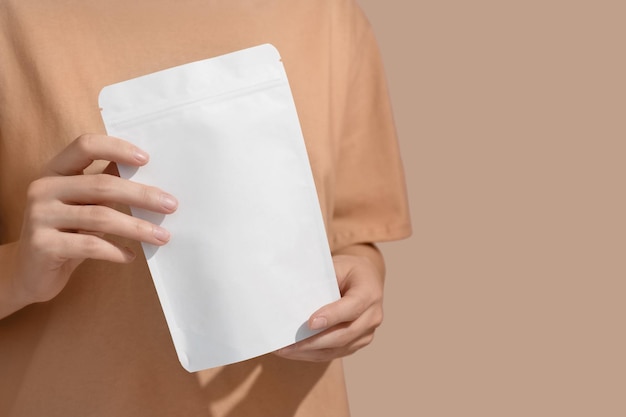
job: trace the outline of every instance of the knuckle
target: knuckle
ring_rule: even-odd
[[[364,347],[370,344],[374,341],[375,335],[375,333],[373,332],[366,335],[362,338],[363,347]]]
[[[83,235],[81,242],[82,249],[85,254],[87,258],[95,258],[98,253],[99,253],[100,249],[100,245],[99,243],[100,239],[94,236],[88,235]]]
[[[376,308],[373,314],[373,323],[375,328],[379,327],[383,323],[384,317],[384,313],[382,308]]]
[[[44,177],[36,180],[30,183],[27,189],[26,196],[28,202],[33,202],[39,200],[46,192],[49,188],[50,183],[49,179]]]
[[[93,134],[85,133],[76,138],[74,142],[74,146],[78,149],[78,151],[86,155],[91,155],[94,143],[94,138]]]
[[[143,185],[141,187],[141,199],[144,204],[148,206],[158,204],[161,191],[155,187]]]
[[[101,206],[95,205],[91,205],[89,206],[83,206],[81,211],[82,211],[83,220],[84,224],[88,224],[92,225],[91,229],[96,229],[92,231],[101,231],[111,222],[112,216],[110,212]]]
[[[113,176],[106,174],[99,174],[95,175],[92,175],[90,187],[99,195],[109,195],[114,188],[113,181]]]
[[[31,183],[28,187],[26,194],[26,207],[24,213],[26,223],[35,224],[43,224],[51,218],[53,214],[50,209],[50,204],[46,204],[46,196],[50,187],[50,180],[46,178],[42,178]]]
[[[170,207],[165,204],[167,202],[163,199],[166,194],[160,188],[152,186],[145,185],[141,185],[142,189],[140,195],[141,200],[140,204],[145,208],[159,212],[164,212],[173,211]]]
[[[134,228],[137,236],[139,237],[148,236],[151,234],[152,230],[152,226],[146,222],[136,219],[135,219],[133,223],[134,223]]]
[[[56,246],[52,244],[50,239],[49,234],[44,231],[40,230],[33,230],[30,234],[29,239],[31,247],[36,251],[40,253],[45,252],[49,252]]]
[[[353,312],[353,316],[355,319],[363,315],[370,305],[368,301],[364,299],[359,299],[355,301]]]
[[[141,186],[141,201],[148,203],[152,201],[153,200],[153,196],[155,193],[152,187],[145,186]]]
[[[32,226],[38,227],[44,224],[50,218],[50,214],[46,210],[42,208],[40,203],[34,201],[27,209],[25,212],[25,220]]]

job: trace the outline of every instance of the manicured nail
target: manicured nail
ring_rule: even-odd
[[[317,317],[312,321],[311,326],[311,330],[316,330],[324,328],[327,326],[327,319],[324,317]]]
[[[170,233],[165,229],[158,226],[154,226],[153,230],[153,234],[156,239],[164,243],[169,241],[170,237]]]
[[[140,163],[145,164],[149,159],[149,155],[144,151],[138,148],[135,148],[134,154],[134,158]]]
[[[168,210],[172,210],[176,209],[178,205],[178,201],[172,196],[168,194],[162,194],[160,198],[160,200],[162,207]]]

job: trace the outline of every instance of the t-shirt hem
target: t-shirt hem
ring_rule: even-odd
[[[360,228],[357,230],[352,230],[338,231],[332,234],[330,240],[330,245],[333,251],[355,244],[364,243],[378,243],[405,239],[411,236],[412,232],[412,228],[410,223],[404,223],[402,224]]]

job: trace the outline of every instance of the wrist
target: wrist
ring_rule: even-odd
[[[345,247],[333,252],[333,257],[345,255],[356,256],[365,259],[366,262],[371,262],[380,274],[380,276],[384,278],[386,270],[383,256],[379,249],[372,243],[365,243],[363,244],[356,244]]]
[[[3,318],[21,309],[27,305],[35,302],[28,295],[26,290],[20,285],[18,269],[19,255],[19,242],[14,242],[0,246],[0,263],[3,267],[0,273],[0,318]]]

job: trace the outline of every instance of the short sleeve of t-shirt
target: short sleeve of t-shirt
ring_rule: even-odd
[[[334,91],[333,125],[338,144],[333,197],[334,204],[330,235],[331,245],[334,250],[356,243],[378,242],[406,238],[411,234],[411,230],[404,175],[383,67],[377,44],[368,21],[359,9],[352,13],[347,25],[343,25],[335,35],[336,42],[333,59],[337,69],[333,74],[335,79],[330,82],[337,87]]]

